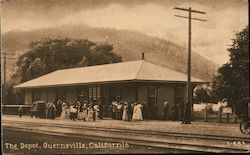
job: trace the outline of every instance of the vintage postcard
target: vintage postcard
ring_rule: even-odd
[[[144,154],[215,153],[250,153],[250,134],[249,69],[249,38],[248,13],[249,5],[247,0],[68,0],[0,0],[1,14],[1,92],[2,154]]]

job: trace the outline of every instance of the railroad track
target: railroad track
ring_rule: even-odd
[[[67,125],[57,124],[43,123],[39,123],[39,127],[50,127],[50,129],[54,128],[67,129],[73,129],[77,131],[69,133],[49,131],[44,130],[34,126],[35,123],[15,121],[3,121],[3,126],[10,130],[21,130],[25,132],[41,133],[46,134],[59,136],[70,137],[80,137],[84,139],[97,140],[103,141],[118,142],[126,142],[130,144],[157,147],[193,152],[221,152],[236,153],[249,152],[249,148],[230,147],[226,147],[226,143],[226,142],[243,141],[248,145],[250,144],[250,139],[241,137],[232,137],[218,136],[208,135],[190,134],[180,133],[164,132],[160,132],[141,130],[140,131],[136,130],[119,129],[95,127],[83,126]],[[208,145],[200,144],[199,143],[200,140],[206,141],[210,141],[214,143],[224,143],[225,146]],[[185,144],[185,141],[192,141],[197,143],[189,142]],[[146,138],[142,138],[143,134]],[[115,134],[117,136],[111,136]],[[162,141],[158,139],[164,139]],[[81,133],[77,132],[81,131]],[[15,124],[15,126],[12,125]]]
[[[234,137],[213,135],[205,134],[207,135],[202,134],[198,134],[192,133],[193,134],[188,133],[166,132],[155,131],[143,130],[122,129],[120,128],[94,127],[84,125],[84,126],[69,125],[53,123],[54,124],[48,123],[43,123],[39,122],[39,125],[42,126],[48,126],[64,128],[87,129],[85,130],[89,129],[97,131],[101,131],[118,132],[124,132],[133,134],[134,133],[146,134],[155,135],[166,136],[181,137],[185,136],[185,137],[201,139],[219,140],[234,141],[240,141],[238,140],[244,141],[250,143],[250,135],[249,138],[243,137]],[[9,123],[25,125],[34,126],[34,124],[38,124],[36,123],[27,122],[15,121],[8,121],[4,120],[1,122],[5,123]]]

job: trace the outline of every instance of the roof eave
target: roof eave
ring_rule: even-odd
[[[145,82],[162,83],[186,83],[186,81],[177,81],[161,80],[152,80],[136,79],[129,79],[131,80],[127,80],[111,81],[106,81],[94,82],[80,83],[66,84],[50,85],[31,86],[14,86],[15,89],[27,89],[40,88],[44,88],[61,87],[77,86],[82,85],[90,85],[107,84],[119,83],[123,82],[121,83],[132,82]],[[210,82],[195,81],[190,82],[193,84],[203,84],[208,83]]]

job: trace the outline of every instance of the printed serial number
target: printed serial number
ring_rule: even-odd
[[[227,146],[245,146],[247,144],[243,141],[235,141],[231,142],[227,141]]]

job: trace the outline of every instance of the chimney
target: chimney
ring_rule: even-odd
[[[142,52],[141,55],[141,60],[144,60],[144,52]]]

